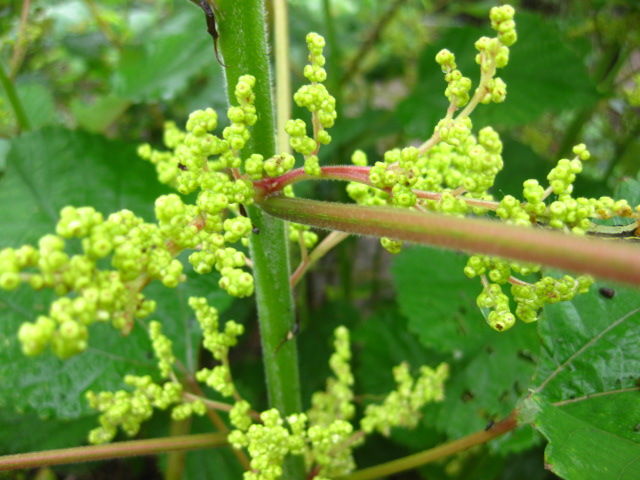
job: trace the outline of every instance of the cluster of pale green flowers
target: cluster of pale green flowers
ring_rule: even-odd
[[[523,202],[508,194],[497,204],[496,215],[507,223],[528,227],[539,224],[580,235],[586,234],[594,225],[593,221],[615,217],[637,217],[638,210],[634,211],[626,200],[615,200],[610,197],[591,198],[573,197],[573,183],[583,168],[583,162],[591,157],[583,143],[573,147],[574,158],[561,159],[547,176],[549,184],[546,189],[533,179],[526,180],[523,184]],[[518,277],[539,273],[542,267],[481,255],[472,255],[463,271],[469,278],[478,277],[482,279],[483,289],[477,299],[478,306],[488,311],[487,321],[492,328],[502,331],[513,326],[517,318],[527,323],[536,321],[544,305],[573,299],[577,294],[585,293],[593,283],[593,278],[585,275],[575,277],[568,275],[558,278],[543,276],[538,280],[530,283]],[[511,295],[516,305],[515,314],[511,311],[508,297],[502,290],[502,285],[509,285]],[[553,201],[546,201],[552,195],[556,196]]]
[[[229,352],[243,332],[243,327],[232,320],[220,325],[218,313],[204,298],[193,297],[188,300],[203,333],[203,345],[218,363],[216,367],[200,369],[195,377],[234,402],[228,413],[233,429],[228,436],[229,444],[238,449],[245,449],[249,455],[251,469],[244,473],[245,480],[276,480],[282,476],[284,459],[289,455],[302,456],[308,472],[315,472],[314,478],[329,480],[352,472],[355,468],[352,449],[362,444],[366,435],[376,431],[387,437],[393,427],[415,427],[421,416],[420,412],[426,404],[443,401],[444,383],[448,377],[448,366],[442,363],[434,369],[423,365],[414,379],[407,364],[399,364],[393,372],[397,387],[378,404],[367,405],[362,416],[359,431],[352,422],[356,414],[353,389],[354,381],[350,366],[351,354],[349,332],[344,326],[335,329],[334,350],[329,362],[333,375],[327,381],[326,389],[313,395],[311,409],[305,413],[298,413],[283,417],[277,409],[270,409],[258,414],[253,411],[251,405],[241,397],[234,384],[229,363]],[[135,435],[143,422],[149,419],[155,410],[171,409],[172,419],[181,420],[193,414],[204,415],[207,407],[200,397],[186,394],[173,369],[176,360],[172,350],[172,342],[162,332],[160,323],[150,322],[148,330],[162,382],[154,382],[151,377],[127,375],[124,380],[129,388],[114,392],[86,393],[89,404],[100,412],[99,425],[89,433],[90,443],[103,443],[111,441],[120,429],[129,436]]]
[[[546,189],[535,179],[525,180],[523,187],[523,201],[509,195],[497,202],[489,191],[503,166],[502,143],[498,134],[490,127],[483,128],[475,136],[469,115],[478,103],[503,102],[506,96],[506,85],[503,80],[495,76],[497,69],[505,67],[509,59],[509,48],[517,39],[513,8],[508,5],[492,8],[490,13],[491,25],[497,34],[494,38],[482,37],[476,42],[476,63],[480,66],[481,80],[475,91],[471,96],[472,81],[457,68],[454,54],[445,48],[436,55],[436,61],[441,67],[447,83],[445,95],[451,103],[446,116],[436,125],[432,138],[419,147],[409,147],[387,151],[383,159],[372,166],[369,175],[370,185],[352,182],[347,187],[348,194],[358,203],[368,205],[391,205],[423,211],[433,211],[452,215],[485,214],[492,211],[506,223],[530,227],[538,224],[583,235],[591,229],[593,219],[605,219],[613,216],[634,217],[638,215],[624,200],[615,201],[609,197],[594,198],[572,197],[573,183],[591,154],[582,143],[573,148],[574,158],[560,160],[547,176],[549,185]],[[486,314],[487,323],[496,330],[503,331],[514,325],[516,317],[525,322],[536,321],[543,305],[572,299],[577,294],[586,292],[594,280],[587,276],[554,278],[546,275],[532,284],[517,277],[540,273],[541,267],[482,255],[470,256],[464,272],[468,277],[481,277],[483,288],[476,302]],[[384,237],[380,242],[389,252],[398,253],[401,249],[401,242]],[[365,153],[357,150],[352,157],[352,163],[359,166],[368,165]],[[504,284],[510,285],[512,299],[517,304],[513,315],[509,298],[502,290]],[[454,112],[462,108],[457,117]]]
[[[136,318],[144,318],[155,310],[155,302],[144,297],[143,290],[152,280],[159,280],[167,287],[175,287],[185,279],[183,264],[175,257],[184,249],[194,250],[188,258],[196,272],[203,274],[215,269],[220,273],[219,286],[234,297],[249,297],[254,291],[253,275],[246,270],[248,260],[242,251],[229,245],[241,242],[246,245],[252,230],[251,220],[239,213],[239,204],[252,204],[254,191],[251,181],[234,174],[242,162],[240,152],[249,138],[249,127],[256,122],[253,88],[256,79],[248,75],[239,79],[235,92],[239,106],[230,107],[228,112],[231,124],[223,130],[222,139],[210,133],[217,125],[217,114],[211,109],[194,111],[190,116],[184,133],[172,124],[166,126],[164,142],[171,151],[163,152],[154,150],[148,145],[141,146],[138,153],[156,166],[160,180],[185,194],[200,190],[194,204],[187,203],[177,194],[162,195],[155,202],[156,223],[147,222],[130,211],[123,210],[105,217],[90,207],[66,207],[61,210],[55,234],[46,235],[39,240],[37,248],[29,245],[0,250],[0,288],[11,291],[26,283],[35,289],[52,288],[60,297],[51,304],[48,314],[21,325],[18,336],[25,354],[36,355],[50,347],[57,356],[64,358],[84,351],[88,344],[88,326],[97,321],[108,322],[124,333],[129,333]],[[69,254],[79,242],[82,253]],[[104,259],[110,259],[110,268],[104,268]]]
[[[229,435],[229,442],[237,448],[246,448],[251,458],[251,471],[245,472],[244,480],[274,480],[282,476],[282,462],[287,455],[299,455],[304,458],[307,472],[315,472],[314,478],[327,480],[345,475],[354,470],[353,448],[363,443],[365,435],[375,431],[388,436],[393,427],[414,427],[421,417],[420,412],[427,403],[443,401],[444,383],[448,376],[448,365],[442,364],[434,369],[422,366],[416,379],[412,376],[407,365],[402,363],[394,371],[397,387],[393,392],[389,393],[381,404],[372,404],[367,406],[360,421],[360,429],[356,430],[352,421],[356,413],[353,390],[354,381],[350,365],[351,355],[349,333],[345,327],[338,327],[335,332],[334,350],[329,363],[334,376],[327,380],[326,390],[313,395],[311,408],[308,412],[295,414],[283,418],[276,409],[270,409],[260,414],[260,422],[255,422],[249,414],[251,407],[246,401],[237,402],[229,416],[235,429]]]
[[[109,442],[114,438],[119,428],[129,436],[135,435],[139,430],[141,424],[152,416],[154,409],[165,410],[171,407],[171,415],[173,420],[182,420],[194,414],[203,415],[207,408],[201,399],[190,400],[184,397],[185,390],[173,370],[176,359],[172,349],[172,341],[163,334],[161,324],[153,320],[149,325],[148,331],[157,363],[157,367],[163,383],[155,383],[149,375],[141,377],[130,375],[125,376],[124,381],[133,390],[121,390],[114,392],[87,392],[86,397],[91,407],[101,412],[99,419],[100,426],[92,430],[89,435],[90,443],[97,444]],[[232,396],[235,392],[230,372],[228,357],[229,349],[237,344],[237,339],[244,331],[243,326],[232,320],[225,323],[224,329],[220,329],[218,313],[216,309],[208,304],[204,297],[190,297],[189,304],[196,315],[203,337],[203,345],[220,364],[212,369],[203,368],[196,373],[196,378],[226,396]]]
[[[469,114],[478,103],[503,102],[506,95],[506,86],[500,78],[495,76],[496,70],[505,66],[509,58],[509,48],[516,40],[513,8],[506,5],[491,9],[492,26],[497,32],[496,38],[482,37],[476,43],[477,54],[476,59],[481,71],[481,80],[472,98],[470,94],[472,83],[470,78],[464,76],[457,67],[454,54],[445,48],[436,55],[436,61],[442,68],[447,84],[445,95],[451,102],[447,114],[436,126],[431,140],[418,147],[409,147],[387,151],[382,161],[378,161],[371,167],[369,177],[371,186],[353,182],[347,186],[347,192],[357,203],[368,205],[392,205],[405,208],[434,211],[456,215],[479,214],[487,211],[478,204],[494,199],[488,191],[503,165],[502,144],[498,135],[491,127],[484,127],[475,136],[472,131],[473,126]],[[382,238],[382,245],[392,253],[399,253],[402,243],[389,238]],[[365,153],[357,150],[352,157],[352,163],[361,166],[368,165]],[[464,107],[458,116],[454,116],[455,111]],[[481,201],[470,204],[469,199]]]

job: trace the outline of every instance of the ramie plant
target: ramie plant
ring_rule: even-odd
[[[186,250],[191,268],[201,275],[216,270],[220,275],[219,286],[235,298],[254,294],[252,263],[242,248],[256,232],[244,207],[278,194],[293,196],[292,183],[309,178],[351,179],[346,192],[358,203],[441,213],[455,216],[492,215],[507,223],[530,228],[543,226],[582,235],[598,229],[597,220],[618,216],[638,219],[638,209],[605,196],[598,199],[573,196],[573,182],[590,154],[583,144],[573,147],[573,158],[561,159],[547,176],[548,187],[531,178],[523,183],[522,200],[509,195],[497,201],[489,191],[503,165],[502,146],[498,133],[489,126],[474,134],[470,115],[480,103],[503,102],[507,84],[495,74],[509,62],[509,49],[517,40],[512,6],[492,7],[489,18],[497,36],[480,38],[475,44],[481,77],[473,93],[471,80],[457,68],[454,53],[444,49],[435,56],[444,74],[449,108],[429,139],[420,145],[389,150],[369,168],[367,156],[359,150],[352,155],[353,167],[320,167],[318,149],[332,140],[328,131],[336,120],[335,98],[325,88],[324,38],[314,32],[308,35],[309,62],[303,72],[309,82],[294,94],[294,101],[311,113],[311,122],[294,118],[285,125],[292,149],[303,157],[303,169],[295,169],[296,158],[285,152],[268,158],[245,150],[258,116],[254,102],[255,79],[250,75],[241,76],[235,87],[236,106],[228,108],[229,125],[217,136],[218,116],[213,109],[193,111],[183,131],[171,122],[165,126],[164,141],[167,151],[154,150],[148,143],[139,148],[140,156],[154,165],[160,181],[195,199],[191,204],[178,194],[161,195],[155,202],[156,222],[147,222],[126,209],[105,217],[90,207],[62,209],[55,233],[43,236],[37,245],[0,250],[0,288],[11,291],[26,283],[34,289],[52,288],[58,296],[46,314],[22,325],[18,333],[24,354],[37,355],[48,349],[63,359],[87,349],[91,324],[106,321],[125,334],[153,313],[157,304],[143,294],[146,286],[155,280],[172,289],[185,280],[184,265],[177,257]],[[227,437],[230,444],[249,453],[250,469],[244,473],[245,480],[269,480],[281,478],[286,457],[302,456],[309,478],[320,480],[342,477],[355,469],[352,452],[372,431],[387,435],[393,427],[415,427],[425,404],[442,401],[449,366],[422,367],[413,375],[405,362],[392,370],[397,387],[380,402],[367,405],[358,417],[354,395],[349,332],[345,327],[337,327],[330,364],[333,376],[327,380],[326,389],[313,395],[310,411],[285,415],[275,408],[258,413],[235,387],[228,355],[244,328],[232,320],[221,324],[217,310],[203,298],[191,297],[189,302],[203,333],[203,348],[209,351],[218,365],[197,371],[195,379],[217,391],[228,403],[209,400],[194,392],[176,364],[171,342],[156,320],[145,324],[157,359],[158,377],[126,375],[127,388],[116,392],[86,392],[88,403],[100,413],[99,426],[89,433],[90,443],[110,442],[120,430],[133,436],[156,409],[171,409],[172,419],[179,420],[214,409],[228,411],[232,430]],[[539,275],[542,267],[483,255],[472,255],[463,271],[469,278],[478,277],[484,287],[477,300],[491,327],[501,332],[513,326],[516,317],[525,322],[535,321],[544,304],[568,300],[590,288],[591,277]],[[305,249],[314,247],[318,237],[305,225],[291,224],[289,237]],[[402,243],[386,236],[380,243],[393,254],[401,250]],[[504,287],[508,287],[516,306],[514,316]]]

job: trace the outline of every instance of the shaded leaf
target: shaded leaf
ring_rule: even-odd
[[[71,109],[79,126],[88,131],[95,132],[102,132],[118,118],[129,106],[130,102],[126,100],[113,95],[99,97],[90,103],[77,99],[73,99],[71,103]]]
[[[189,80],[207,65],[215,62],[212,39],[207,32],[203,12],[186,1],[177,5],[176,12],[168,21],[153,27],[140,46],[129,46],[124,49],[118,70],[114,73],[113,84],[116,94],[121,97],[136,101],[170,100],[187,86]],[[222,81],[219,88],[223,89]]]
[[[17,92],[23,104],[27,118],[28,118],[32,129],[34,129],[49,125],[60,123],[60,116],[56,111],[53,94],[46,86],[40,83],[32,82],[17,84]]]
[[[411,247],[396,256],[392,270],[401,312],[408,318],[408,328],[417,335],[422,344],[443,354],[451,369],[451,376],[446,385],[446,402],[433,407],[436,427],[454,439],[482,429],[492,420],[500,419],[511,411],[522,394],[526,392],[535,367],[538,348],[535,326],[519,323],[507,332],[499,333],[488,327],[475,303],[475,298],[480,288],[478,281],[466,278],[462,272],[466,260],[464,255],[433,249]],[[513,445],[502,448],[522,449],[536,440],[530,431],[526,438],[519,437]]]
[[[0,410],[0,454],[3,455],[15,453],[58,448],[66,448],[80,445],[86,441],[87,433],[90,429],[95,427],[95,417],[82,417],[76,420],[70,421],[47,419],[34,413],[20,415],[13,410]]]
[[[636,290],[608,284],[596,284],[589,294],[580,295],[570,302],[564,302],[546,307],[544,315],[539,324],[539,333],[544,343],[535,382],[539,385],[538,390],[546,401],[561,401],[592,394],[634,387],[640,375],[640,346],[636,340],[640,335],[640,314],[636,310],[640,305],[640,300]],[[614,298],[608,298],[598,293],[600,287],[613,288]]]
[[[552,471],[567,480],[636,480],[640,474],[640,443],[631,441],[623,437],[602,429],[569,413],[562,408],[554,406],[537,397],[528,400],[528,408],[536,410],[534,424],[550,442],[545,452],[545,462]]]

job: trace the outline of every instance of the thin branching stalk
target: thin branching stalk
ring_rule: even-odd
[[[304,258],[291,276],[290,282],[292,287],[296,286],[310,268],[321,258],[333,248],[349,236],[347,233],[337,231],[333,231],[324,238],[315,248],[311,253]]]
[[[200,434],[120,442],[103,445],[69,448],[10,455],[0,457],[0,471],[23,469],[45,466],[87,462],[107,459],[159,454],[173,451],[211,448],[226,445],[226,435],[221,433],[210,433],[206,434]]]
[[[454,441],[443,444],[428,450],[392,461],[372,467],[357,471],[347,476],[341,478],[340,480],[368,480],[386,477],[401,472],[414,469],[449,456],[463,451],[477,445],[483,444],[512,430],[518,426],[515,411],[509,417],[493,425],[489,428],[472,434]]]
[[[8,76],[13,80],[16,76],[22,64],[25,54],[27,44],[26,37],[26,33],[29,13],[31,0],[23,0],[22,5],[18,30],[17,37],[14,46],[10,62],[10,70]]]

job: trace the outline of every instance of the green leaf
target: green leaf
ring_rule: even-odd
[[[409,319],[408,328],[416,334],[425,346],[443,352],[451,352],[457,349],[464,351],[479,349],[490,330],[486,325],[479,310],[475,304],[475,300],[481,289],[478,281],[469,279],[462,273],[468,257],[464,254],[448,252],[432,248],[409,247],[395,257],[392,268],[392,272],[401,312]]]
[[[466,278],[462,272],[467,258],[460,254],[432,249],[411,247],[396,256],[392,269],[400,310],[408,319],[408,329],[415,333],[423,345],[444,354],[451,368],[451,374],[446,391],[446,402],[435,407],[436,427],[454,439],[484,428],[488,421],[498,419],[510,412],[521,395],[526,391],[534,370],[538,347],[535,326],[519,323],[507,332],[497,333],[487,325],[475,303],[475,298],[480,288],[478,281]],[[530,444],[534,439],[531,434],[526,442],[520,441],[520,445]]]
[[[127,208],[147,219],[152,219],[154,198],[167,191],[157,183],[155,172],[151,166],[137,157],[134,145],[110,140],[100,136],[54,127],[50,127],[25,134],[13,140],[8,157],[8,169],[0,184],[0,203],[11,206],[0,219],[2,223],[2,242],[4,246],[17,246],[23,243],[36,241],[40,236],[53,230],[60,209],[66,205],[93,206],[105,214]]]
[[[18,95],[23,104],[27,118],[29,119],[32,129],[36,129],[48,125],[60,123],[60,116],[56,111],[53,94],[45,85],[35,82],[20,83],[16,86]]]
[[[17,246],[23,243],[34,243],[43,234],[54,231],[58,209],[68,204],[80,206],[91,205],[106,214],[126,207],[151,220],[154,199],[165,190],[157,183],[152,167],[136,157],[135,146],[78,131],[73,132],[60,128],[49,128],[26,134],[12,141],[6,174],[0,179],[0,205],[8,205],[0,218],[1,246]],[[88,389],[101,390],[122,388],[123,374],[156,374],[148,337],[143,328],[135,328],[128,337],[124,337],[105,324],[91,326],[89,349],[84,353],[63,362],[48,354],[31,359],[22,355],[16,336],[20,324],[46,311],[53,296],[50,292],[34,292],[24,286],[15,292],[0,292],[0,337],[3,347],[0,351],[0,403],[19,411],[34,409],[41,414],[61,419],[77,418],[90,412],[81,394]],[[173,291],[153,284],[149,288],[153,298],[157,299],[159,308],[154,317],[163,320],[167,334],[173,339],[175,353],[192,371],[195,367],[199,335],[192,313],[186,305],[187,291],[184,284]],[[220,295],[215,277],[191,275],[189,294],[206,295],[221,310],[229,305],[228,297]]]
[[[535,398],[526,400],[524,407],[534,412],[533,425],[544,434],[550,442],[546,452],[547,460],[553,471],[568,479],[612,479],[637,478],[640,471],[640,389],[637,382],[640,376],[640,350],[637,339],[640,334],[640,317],[637,291],[614,285],[597,284],[589,294],[582,295],[569,302],[549,306],[539,324],[539,333],[544,343],[535,382],[539,386],[534,390]],[[599,294],[600,288],[610,288],[606,295]]]
[[[528,400],[528,407],[536,410],[534,424],[550,442],[545,452],[545,464],[556,474],[567,480],[636,480],[640,472],[640,443],[631,441],[624,437],[608,431],[573,415],[560,407],[556,407],[536,396]]]
[[[551,402],[560,401],[627,388],[635,387],[640,374],[640,347],[636,339],[640,336],[640,314],[637,310],[640,305],[637,290],[606,284],[596,284],[590,293],[578,296],[572,301],[546,306],[544,315],[539,324],[539,333],[544,345],[536,376],[537,390],[544,399]],[[613,288],[614,298],[608,298],[598,293],[599,288]]]
[[[497,73],[507,83],[508,91],[506,101],[501,104],[479,105],[472,115],[474,125],[512,126],[523,125],[533,121],[546,112],[557,112],[591,105],[599,98],[582,59],[575,54],[565,39],[550,22],[537,15],[519,11],[515,18],[519,40],[512,46],[509,64]],[[422,136],[429,135],[437,122],[444,115],[448,102],[444,96],[445,84],[441,70],[434,60],[436,53],[444,47],[455,53],[457,64],[463,75],[471,77],[477,86],[478,66],[474,60],[476,51],[473,45],[479,37],[495,33],[487,27],[481,28],[468,27],[448,28],[435,45],[426,49],[421,57],[420,79],[413,93],[400,104],[399,114],[410,126],[410,133]]]
[[[203,12],[187,2],[182,2],[176,6],[176,13],[168,20],[154,27],[145,38],[141,46],[127,46],[123,51],[119,67],[114,76],[113,83],[116,94],[121,97],[136,101],[169,100],[186,88],[190,79],[203,70],[206,65],[215,63],[215,59],[212,39],[207,32],[205,20]],[[221,90],[223,84],[221,79],[219,83]]]
[[[6,158],[8,154],[10,147],[10,141],[7,139],[0,139],[0,177],[3,175],[6,168]]]
[[[102,132],[118,118],[130,105],[129,101],[113,95],[99,97],[90,103],[81,100],[76,98],[72,99],[70,107],[79,126],[88,131],[95,132]]]
[[[0,415],[0,455],[31,451],[73,447],[85,443],[88,430],[95,427],[95,417],[84,417],[71,421],[48,419],[33,413],[20,415],[11,409],[1,409]]]

